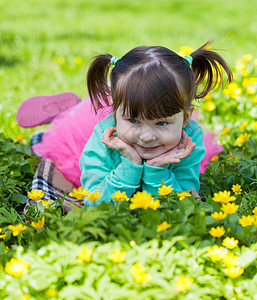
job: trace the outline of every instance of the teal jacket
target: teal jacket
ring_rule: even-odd
[[[97,190],[103,195],[94,202],[85,200],[85,206],[99,205],[102,201],[109,202],[112,200],[111,195],[118,191],[125,192],[128,197],[131,197],[134,192],[139,188],[151,194],[157,194],[163,179],[166,186],[171,186],[176,191],[186,191],[189,189],[195,189],[198,193],[200,185],[199,179],[200,167],[200,163],[205,155],[205,147],[203,141],[204,134],[197,122],[191,119],[187,126],[184,129],[188,136],[191,136],[192,141],[196,143],[196,147],[190,155],[179,163],[174,164],[164,167],[158,167],[147,165],[146,161],[141,165],[135,164],[120,154],[119,151],[106,147],[102,142],[104,129],[111,127],[116,127],[116,123],[111,113],[106,118],[102,120],[95,126],[94,131],[90,137],[84,148],[80,159],[81,179],[81,184],[84,190],[86,188],[91,192]]]

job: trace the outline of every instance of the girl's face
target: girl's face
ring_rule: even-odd
[[[117,136],[128,144],[134,147],[134,148],[143,159],[151,159],[160,155],[170,150],[176,146],[179,142],[181,138],[182,129],[189,121],[191,117],[191,113],[188,114],[184,120],[184,113],[180,112],[170,117],[159,119],[152,120],[142,119],[131,119],[129,115],[122,115],[122,110],[120,106],[116,113],[116,117],[117,129],[116,127]]]

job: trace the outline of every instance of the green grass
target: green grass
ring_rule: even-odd
[[[16,137],[17,133],[25,133],[28,137],[31,133],[31,129],[10,128],[11,124],[15,122],[15,115],[18,107],[26,98],[40,94],[50,94],[67,91],[73,91],[83,98],[86,94],[85,77],[90,58],[99,53],[107,52],[116,56],[121,56],[134,47],[140,45],[163,45],[177,52],[181,46],[186,45],[195,48],[199,46],[209,39],[216,39],[214,46],[223,51],[219,51],[230,64],[234,64],[235,59],[246,53],[255,54],[257,34],[256,12],[257,0],[216,0],[212,1],[204,0],[158,0],[127,0],[90,0],[40,0],[0,0],[0,88],[1,92],[0,109],[0,123],[2,130],[7,136]],[[65,64],[58,64],[53,60],[59,56],[65,59]],[[74,57],[81,57],[84,62],[80,65],[75,65]]]

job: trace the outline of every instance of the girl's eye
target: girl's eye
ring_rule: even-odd
[[[137,124],[138,121],[134,119],[128,119],[129,122],[133,124]]]
[[[156,125],[161,126],[167,125],[169,123],[162,121],[161,122],[157,122]]]

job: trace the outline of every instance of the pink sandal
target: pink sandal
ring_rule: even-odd
[[[19,108],[16,115],[17,123],[22,127],[33,127],[44,124],[50,123],[57,115],[71,107],[79,103],[81,100],[77,95],[71,92],[64,92],[66,93],[55,94],[57,95],[39,96],[31,97],[22,103]]]

